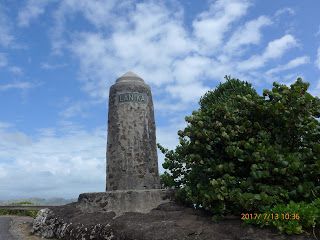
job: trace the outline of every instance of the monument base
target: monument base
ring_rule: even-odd
[[[161,204],[169,202],[173,199],[174,195],[174,191],[170,189],[148,189],[146,190],[119,190],[103,192],[85,193],[80,194],[78,198],[78,202],[77,207],[83,212],[89,213],[98,212],[114,212],[117,216],[121,215],[126,212],[134,212],[147,213]]]

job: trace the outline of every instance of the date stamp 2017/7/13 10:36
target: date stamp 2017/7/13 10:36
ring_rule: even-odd
[[[275,221],[286,220],[295,220],[299,221],[300,219],[300,217],[298,213],[241,213],[241,220],[259,219]]]

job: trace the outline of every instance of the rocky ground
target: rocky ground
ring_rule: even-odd
[[[70,204],[41,211],[36,220],[33,226],[33,232],[48,237],[56,237],[60,239],[76,240],[83,239],[133,240],[286,240],[307,240],[316,239],[312,234],[296,235],[292,236],[282,235],[271,229],[262,229],[255,227],[245,225],[237,216],[222,220],[217,223],[212,222],[211,217],[207,215],[203,212],[177,205],[171,202],[161,205],[147,214],[135,213],[126,213],[118,217],[111,213],[82,213],[76,206],[76,204]],[[316,234],[320,240],[320,229],[317,229]]]
[[[19,240],[38,240],[42,239],[41,237],[33,235],[30,232],[32,228],[33,220],[35,220],[31,217],[11,216],[9,217],[13,220],[12,221],[10,225],[10,230],[9,230],[14,239]]]

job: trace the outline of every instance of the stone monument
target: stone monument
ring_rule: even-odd
[[[128,72],[121,77],[117,79],[115,84],[111,86],[109,96],[108,130],[107,157],[107,191],[133,189],[137,190],[148,189],[155,189],[160,188],[160,183],[158,169],[155,122],[152,97],[150,87],[139,76],[132,72]]]
[[[157,152],[156,145],[156,132],[152,96],[150,88],[139,76],[132,72],[128,72],[117,79],[115,84],[111,86],[109,96],[108,128],[107,149],[107,165],[106,192],[88,193],[84,193],[79,195],[77,206],[84,212],[114,212],[117,216],[127,212],[139,212],[146,213],[159,205],[171,201],[173,194],[172,190],[160,189],[160,182],[158,170]]]

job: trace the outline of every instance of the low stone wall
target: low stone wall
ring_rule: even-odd
[[[74,224],[71,222],[66,222],[61,218],[60,218],[51,210],[49,208],[40,210],[38,214],[33,223],[33,227],[30,233],[49,239],[53,238],[73,240],[86,239],[93,239],[110,240],[115,239],[111,228],[107,225],[96,224],[89,226],[85,226],[82,224]]]

